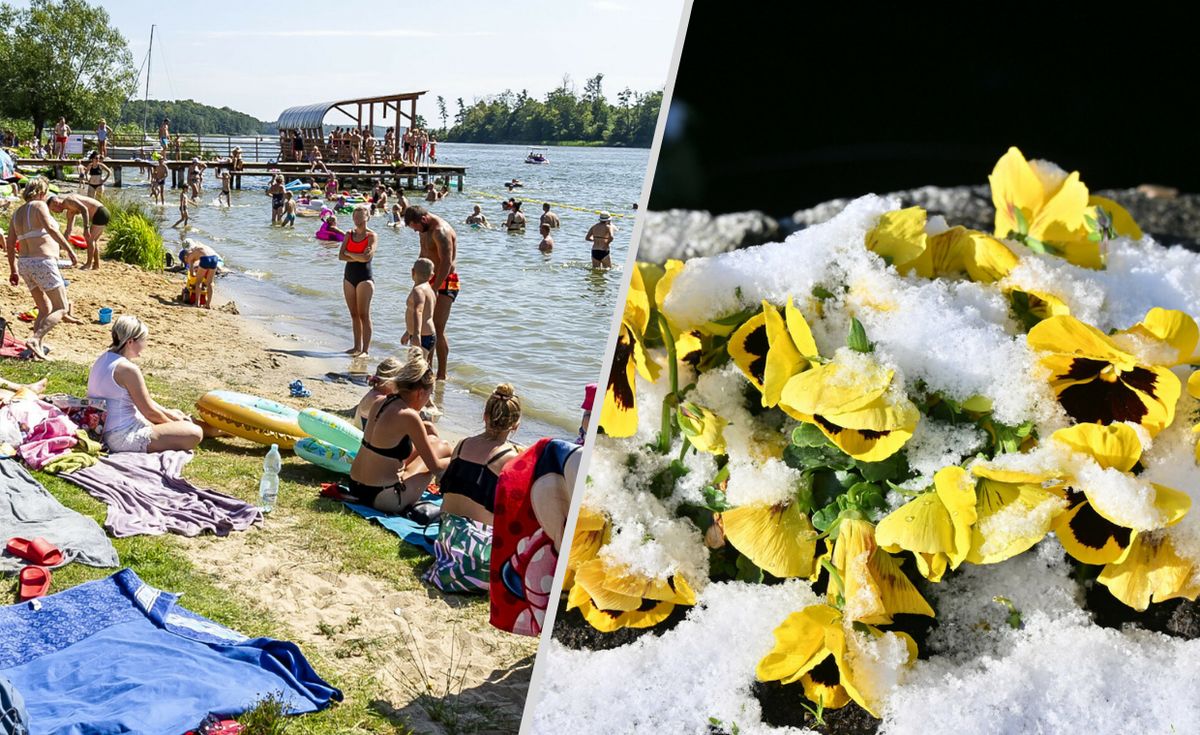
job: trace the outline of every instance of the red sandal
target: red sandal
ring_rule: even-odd
[[[14,537],[9,540],[6,547],[7,551],[12,555],[36,565],[50,567],[61,565],[63,561],[63,553],[53,544],[41,536],[31,540],[18,537]]]
[[[52,579],[50,570],[36,566],[26,566],[21,569],[19,576],[19,602],[41,597],[47,594],[50,588]]]

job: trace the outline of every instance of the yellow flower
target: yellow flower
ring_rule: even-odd
[[[1069,316],[1056,316],[1044,320],[1032,328],[1027,337],[1030,347],[1046,353],[1040,362],[1051,370],[1051,385],[1065,411],[1078,422],[1107,424],[1126,421],[1140,424],[1154,435],[1171,423],[1181,390],[1180,380],[1166,367],[1140,364],[1135,356],[1120,348],[1108,337],[1095,328]]]
[[[792,376],[809,368],[811,364],[810,360],[819,354],[807,322],[789,297],[782,316],[776,307],[764,300],[762,311],[745,322],[731,336],[727,348],[730,356],[751,382],[762,394],[762,405],[769,408],[776,405],[785,384]]]
[[[1195,356],[1197,344],[1200,340],[1200,331],[1192,317],[1185,312],[1154,307],[1146,315],[1140,323],[1118,333],[1135,335],[1164,344],[1175,351],[1176,355],[1165,366],[1173,366],[1181,364],[1198,362]]]
[[[877,718],[887,692],[877,688],[876,681],[890,678],[871,670],[888,665],[864,650],[868,645],[881,643],[903,645],[907,655],[904,665],[911,663],[917,656],[916,644],[907,634],[895,632],[884,633],[870,626],[862,633],[845,627],[847,623],[838,610],[827,605],[813,605],[790,615],[774,630],[775,646],[756,666],[756,676],[761,681],[779,681],[785,685],[800,681],[807,699],[827,709],[838,709],[853,700]]]
[[[646,353],[642,340],[648,326],[651,312],[648,298],[640,270],[635,268],[631,275],[631,281],[600,416],[600,427],[606,434],[616,437],[625,437],[633,435],[637,428],[635,369],[651,382],[657,380],[659,369]]]
[[[984,463],[977,463],[969,470],[976,480],[976,521],[972,529],[971,545],[965,560],[975,564],[988,564],[1000,562],[1024,552],[1042,539],[1051,530],[1053,519],[1066,508],[1060,497],[1049,489],[1060,487],[1060,479],[1049,473],[1034,473],[1000,469]]]
[[[576,571],[575,583],[568,597],[567,609],[579,608],[581,613],[590,624],[602,632],[611,632],[624,627],[644,628],[653,626],[667,618],[676,604],[695,605],[695,594],[681,575],[653,579],[623,567],[609,565],[603,558],[596,558],[582,564]]]
[[[966,558],[971,548],[972,526],[977,520],[975,482],[962,467],[953,466],[940,469],[934,476],[934,491],[925,493],[898,508],[880,521],[875,531],[877,544],[888,552],[897,553],[903,550],[913,552],[920,573],[932,582],[940,581],[947,568],[956,569]]]
[[[903,613],[934,616],[933,610],[901,569],[898,560],[876,546],[874,525],[864,520],[846,519],[838,524],[838,535],[832,551],[831,562],[840,574],[843,586],[844,614],[847,620],[876,625],[892,623],[892,615]],[[832,584],[830,594],[835,594]]]
[[[926,235],[927,214],[921,207],[913,207],[902,210],[885,213],[874,228],[866,234],[866,247],[895,265],[901,274],[913,273],[928,278],[965,274],[970,280],[983,283],[993,283],[1006,276],[1020,260],[1003,243],[984,233],[957,226],[936,235]]]
[[[595,558],[603,545],[608,539],[610,528],[606,517],[601,513],[592,510],[585,505],[581,504],[564,578],[564,589],[570,589],[573,584],[575,573],[579,566]]]
[[[708,409],[691,402],[684,402],[679,405],[678,416],[679,425],[683,434],[697,450],[716,455],[724,454],[726,450],[722,429],[729,423]]]
[[[1078,478],[1069,478],[1062,489],[1069,508],[1054,520],[1053,528],[1064,548],[1073,558],[1088,564],[1118,564],[1127,558],[1132,544],[1139,534],[1131,515],[1132,510],[1097,503],[1087,487],[1078,487]],[[1128,474],[1140,460],[1142,448],[1136,432],[1127,425],[1080,424],[1054,433],[1052,439],[1073,451],[1090,457],[1104,470],[1114,469]],[[1140,530],[1149,531],[1175,523],[1186,514],[1190,506],[1190,496],[1177,490],[1154,483],[1148,483],[1153,496],[1146,496],[1144,509],[1160,520],[1155,528],[1145,528]]]
[[[1078,171],[1061,177],[1048,166],[1032,166],[1018,149],[1012,146],[999,160],[989,178],[996,213],[994,235],[999,238],[1026,236],[1044,245],[1073,264],[1095,269],[1103,268],[1103,255],[1099,237],[1091,239],[1086,217],[1095,221],[1112,219],[1106,228],[1113,234],[1127,235],[1136,239],[1143,235],[1128,213],[1116,203],[1101,197],[1089,197],[1088,188],[1080,181]]]
[[[1200,399],[1200,371],[1192,373],[1188,380],[1187,389],[1189,394],[1194,398]],[[1200,465],[1200,441],[1198,441],[1194,451],[1195,460]],[[1193,433],[1200,433],[1200,424],[1196,424],[1192,429]]]
[[[757,504],[737,507],[723,512],[722,521],[726,539],[740,552],[762,569],[777,577],[806,577],[813,573],[816,550],[816,533],[806,515],[795,502],[784,505]]]
[[[1188,584],[1194,569],[1193,562],[1183,560],[1175,550],[1168,535],[1162,531],[1137,534],[1123,560],[1105,566],[1098,578],[1116,598],[1135,610],[1144,611],[1152,601],[1156,603],[1179,597],[1195,600],[1200,591],[1200,587]]]
[[[844,350],[830,362],[800,373],[789,380],[781,393],[779,405],[788,414],[799,420],[816,425],[836,445],[855,459],[871,462],[882,461],[896,452],[910,439],[919,419],[919,411],[903,394],[892,386],[893,371],[885,369],[866,357],[851,359]]]

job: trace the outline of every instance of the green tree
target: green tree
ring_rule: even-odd
[[[0,5],[0,114],[30,120],[38,137],[48,122],[62,115],[76,128],[91,129],[101,117],[116,117],[122,103],[134,90],[137,73],[125,38],[113,28],[107,12],[82,0],[31,0],[28,9],[18,9],[7,4]]]
[[[448,127],[448,116],[446,104],[444,97],[443,98],[440,94],[436,99],[439,111],[439,116],[443,123],[442,128],[443,134]]]

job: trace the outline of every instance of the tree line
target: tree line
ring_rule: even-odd
[[[568,76],[542,99],[531,97],[525,89],[515,94],[510,90],[475,102],[469,106],[459,97],[453,126],[446,129],[448,117],[444,98],[437,97],[438,113],[443,123],[443,139],[455,142],[488,143],[595,143],[620,146],[647,147],[651,145],[663,95],[662,89],[640,94],[627,88],[617,94],[617,104],[610,103],[602,93],[603,74],[598,74],[586,81],[583,93],[578,95]]]
[[[253,135],[266,132],[266,123],[252,116],[232,109],[226,106],[219,108],[189,100],[170,101],[150,100],[129,100],[123,105],[118,119],[119,123],[146,127],[152,133],[164,118],[170,118],[172,131],[196,132],[210,134],[235,135]]]

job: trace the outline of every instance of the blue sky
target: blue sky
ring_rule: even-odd
[[[226,106],[272,121],[285,107],[333,99],[429,89],[417,111],[436,125],[436,95],[445,96],[452,117],[459,96],[469,105],[476,98],[510,89],[541,97],[569,74],[580,92],[587,77],[604,72],[604,91],[611,100],[624,86],[643,91],[664,87],[684,0],[515,0],[503,4],[484,0],[348,2],[297,0],[293,2],[172,2],[168,0],[113,0],[100,3],[129,42],[135,65],[141,65],[147,49],[151,23],[156,24],[150,98],[190,99],[217,106]],[[335,112],[326,119],[336,125]],[[143,78],[137,96],[144,93]]]

